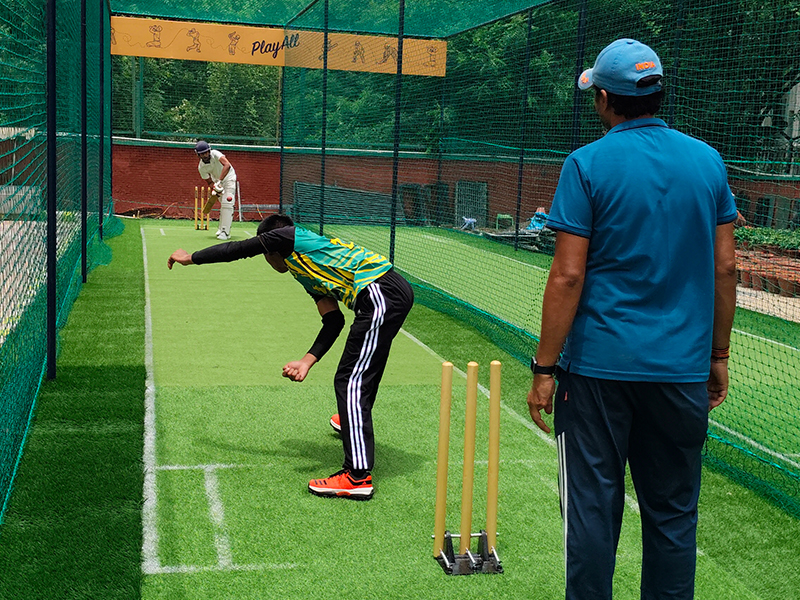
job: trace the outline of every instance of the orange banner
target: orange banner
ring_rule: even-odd
[[[197,23],[128,17],[111,16],[111,54],[160,58],[309,68],[318,69],[323,67],[324,34],[320,32],[300,31],[287,31],[282,29],[206,23]],[[328,68],[332,70],[356,71],[382,73],[397,73],[398,38],[338,33],[330,33],[328,37]],[[440,40],[424,40],[405,38],[403,50],[403,75],[445,76],[447,42]]]

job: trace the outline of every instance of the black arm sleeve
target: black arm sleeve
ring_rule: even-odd
[[[322,327],[314,343],[308,353],[313,355],[319,361],[330,348],[338,337],[345,324],[345,319],[343,313],[339,310],[332,310],[322,315]]]
[[[228,242],[223,244],[219,244],[194,252],[191,257],[193,263],[199,265],[212,263],[229,262],[245,258],[249,258],[263,254],[266,250],[259,237],[254,237],[242,241]]]
[[[197,265],[213,263],[228,262],[260,255],[269,252],[278,252],[285,258],[292,253],[294,244],[294,226],[276,229],[245,240],[218,244],[192,253],[192,262]]]

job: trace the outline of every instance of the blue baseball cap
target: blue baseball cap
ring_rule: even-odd
[[[195,148],[195,152],[198,154],[202,154],[210,150],[210,148],[209,144],[205,141],[202,140],[197,142]]]
[[[662,87],[661,82],[663,71],[659,57],[650,47],[633,39],[623,38],[613,42],[603,49],[597,57],[593,67],[584,71],[579,77],[578,86],[581,90],[587,90],[594,86],[614,94],[625,96],[644,96],[660,91]]]

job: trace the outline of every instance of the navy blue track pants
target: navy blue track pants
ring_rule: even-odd
[[[643,551],[641,594],[643,600],[690,600],[694,593],[697,511],[701,474],[701,453],[708,425],[708,400],[705,383],[660,383],[612,381],[561,372],[554,404],[554,420],[559,460],[559,487],[564,525],[567,600],[603,600],[612,598],[612,583],[625,499],[625,469],[628,462],[641,515]]]

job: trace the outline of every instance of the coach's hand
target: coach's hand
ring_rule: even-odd
[[[182,249],[178,249],[172,253],[167,262],[168,268],[171,270],[173,266],[176,262],[182,265],[188,265],[193,264],[191,257],[189,253]]]
[[[707,390],[709,402],[709,412],[721,404],[727,396],[729,383],[728,367],[727,360],[711,362],[710,374],[707,383]]]
[[[553,408],[553,398],[556,383],[554,377],[550,375],[537,374],[534,377],[531,389],[528,394],[527,399],[530,414],[533,420],[540,429],[548,434],[552,431],[545,423],[540,412],[543,410],[548,414],[552,414]]]

